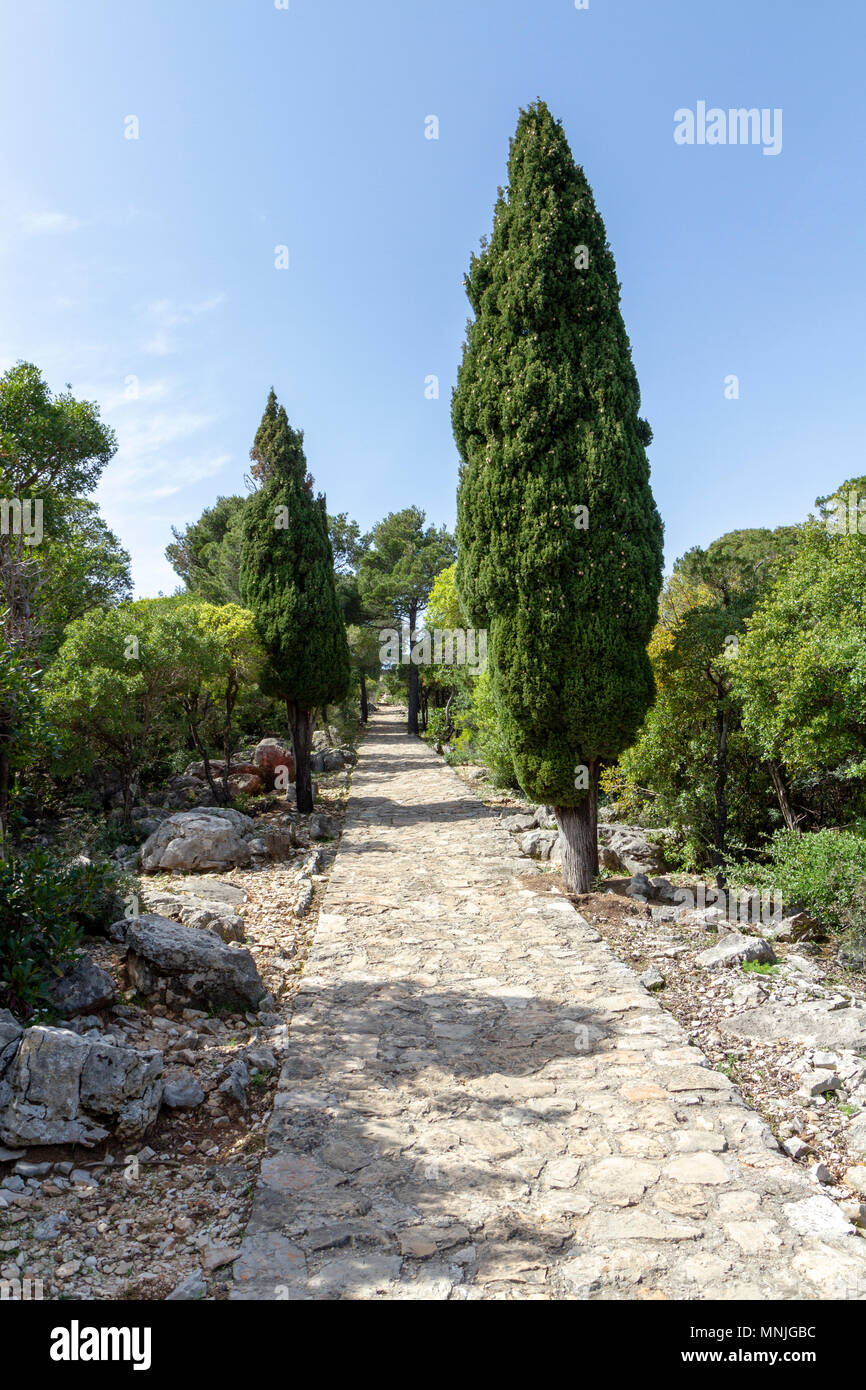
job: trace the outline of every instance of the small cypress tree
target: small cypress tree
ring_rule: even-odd
[[[307,470],[302,432],[293,429],[272,388],[251,454],[252,472],[260,486],[244,506],[240,572],[240,585],[245,605],[252,610],[268,659],[268,669],[262,681],[264,692],[284,700],[295,749],[297,810],[306,813],[313,809],[310,761],[313,710],[345,697],[350,681],[350,656],[335,582],[325,498],[313,495],[313,481]]]
[[[652,433],[640,414],[640,394],[621,312],[615,265],[587,178],[574,161],[561,125],[540,100],[521,114],[510,152],[508,189],[499,192],[492,236],[472,260],[465,287],[473,310],[451,412],[461,464],[458,504],[458,592],[471,622],[489,628],[488,657],[494,701],[518,782],[528,797],[555,806],[563,847],[563,877],[570,891],[586,892],[597,872],[597,790],[600,767],[630,745],[654,697],[653,677],[646,649],[655,621],[662,574],[662,525],[651,493],[646,452]]]

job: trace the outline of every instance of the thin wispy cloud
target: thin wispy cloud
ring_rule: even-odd
[[[141,381],[136,378],[134,382],[130,381],[123,388],[109,395],[101,395],[101,407],[104,414],[110,414],[121,409],[129,410],[137,405],[150,404],[163,400],[170,394],[170,387],[168,381],[164,379],[149,381]]]
[[[79,229],[82,224],[77,217],[60,211],[31,211],[20,214],[19,225],[25,235],[33,236],[70,233]]]
[[[162,356],[169,355],[178,350],[171,332],[175,328],[190,324],[220,307],[225,301],[224,293],[216,292],[202,300],[183,303],[167,298],[154,301],[147,305],[143,316],[146,322],[154,326],[153,334],[143,343],[143,351],[151,355]]]

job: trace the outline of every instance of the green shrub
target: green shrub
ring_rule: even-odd
[[[29,855],[0,862],[0,1007],[8,1007],[21,1018],[48,1006],[48,986],[72,959],[83,930],[95,930],[121,914],[114,878],[109,869],[94,865],[58,867],[43,850]]]
[[[444,742],[447,722],[445,708],[433,708],[428,711],[427,727],[423,735],[426,741],[434,745]]]
[[[455,716],[455,722],[460,730],[454,744],[454,753],[450,761],[462,763],[474,761],[485,765],[490,771],[492,784],[503,787],[517,787],[513,759],[501,727],[493,695],[489,672],[485,669],[473,683],[469,709]]]
[[[866,826],[860,826],[854,831],[823,830],[799,836],[790,830],[779,831],[771,838],[765,863],[758,865],[741,862],[728,866],[731,884],[778,891],[781,895],[784,910],[799,904],[827,927],[862,938],[866,936]]]

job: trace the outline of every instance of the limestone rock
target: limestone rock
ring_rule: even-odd
[[[866,1115],[861,1115],[854,1119],[846,1132],[845,1136],[852,1151],[859,1157],[866,1160]]]
[[[527,856],[538,859],[549,860],[553,850],[558,840],[558,832],[536,829],[520,836],[519,842],[522,852]]]
[[[824,1195],[815,1195],[802,1200],[785,1204],[783,1210],[794,1229],[802,1236],[845,1237],[854,1235],[854,1228],[832,1200]]]
[[[859,1052],[866,1051],[866,1009],[835,1009],[829,1001],[815,1000],[799,1005],[781,1001],[771,1001],[733,1017],[720,1020],[718,1025],[721,1033],[759,1042],[772,1042],[784,1039],[813,1048],[819,1047],[849,1049]]]
[[[168,1109],[192,1109],[203,1103],[205,1099],[205,1092],[195,1077],[191,1072],[186,1071],[165,1083],[163,1102]]]
[[[632,874],[640,873],[655,874],[662,872],[665,867],[664,856],[661,847],[649,838],[648,833],[641,828],[624,825],[599,823],[598,828],[598,842],[616,858],[616,865],[611,865]]]
[[[199,1271],[194,1271],[183,1279],[167,1297],[165,1301],[195,1301],[205,1297],[207,1289],[204,1279]]]
[[[0,1106],[0,1139],[4,1144],[28,1146],[74,1143],[90,1146],[106,1138],[111,1130],[119,1138],[136,1138],[146,1133],[156,1118],[162,1098],[162,1055],[156,1051],[139,1051],[99,1040],[83,1038],[68,1029],[39,1026],[25,1030],[3,1082],[8,1099]]]
[[[309,831],[311,839],[336,839],[339,834],[339,825],[333,818],[323,815],[315,814],[310,816]]]
[[[536,819],[534,814],[517,813],[502,819],[502,827],[511,832],[524,832],[536,828]]]
[[[666,980],[657,967],[653,966],[646,970],[638,977],[642,985],[648,990],[652,992],[657,991],[663,988]]]
[[[0,1014],[0,1079],[14,1056],[24,1030],[8,1009],[1,1009]]]
[[[734,932],[726,936],[715,946],[698,954],[696,958],[698,964],[710,969],[738,966],[748,962],[753,962],[773,964],[777,959],[771,944],[762,938],[749,936]]]
[[[625,891],[627,896],[641,901],[648,902],[653,894],[653,886],[648,877],[642,873],[636,873],[632,877]]]
[[[255,1007],[266,993],[252,956],[246,949],[229,947],[210,931],[198,931],[153,914],[146,914],[132,922],[127,933],[127,975],[131,986],[147,994],[156,993],[163,998],[167,987],[176,995],[211,1006],[222,1005],[244,1009]]]
[[[242,834],[253,831],[253,823],[251,819],[229,808],[204,808],[198,810],[181,812],[168,818],[146,841],[141,850],[142,869],[146,872],[180,870],[209,870],[249,865],[252,853]]]
[[[116,989],[112,977],[85,956],[71,964],[58,979],[50,984],[49,991],[52,1002],[62,1015],[69,1018],[110,1006],[116,1000]]]
[[[267,852],[273,860],[280,862],[291,858],[292,853],[298,846],[298,839],[293,825],[271,825],[265,824],[259,833],[259,837],[264,844]]]

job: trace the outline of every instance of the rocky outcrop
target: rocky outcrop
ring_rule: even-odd
[[[278,862],[288,860],[291,856],[293,851],[299,847],[299,843],[294,825],[289,823],[282,825],[266,824],[258,831],[258,836],[271,859]]]
[[[172,883],[170,891],[151,889],[146,882],[143,886],[143,895],[148,911],[177,919],[186,926],[213,931],[225,942],[244,940],[244,922],[239,910],[248,898],[242,888],[209,875],[178,876]],[[122,933],[125,939],[127,923]]]
[[[52,1002],[61,1015],[70,1018],[110,1006],[116,1000],[116,991],[113,979],[86,956],[67,967],[59,978],[50,984],[49,993]]]
[[[776,1042],[784,1040],[811,1047],[850,1049],[866,1056],[866,1007],[839,1008],[837,999],[816,999],[793,1003],[786,1000],[773,1000],[732,1017],[720,1020],[719,1027],[723,1034],[759,1043]]]
[[[172,778],[167,785],[171,798],[180,799],[199,806],[213,803],[213,795],[207,782],[204,765],[203,761],[189,764],[182,776]],[[229,793],[232,797],[240,795],[259,795],[266,787],[258,767],[253,763],[230,763],[227,781]],[[214,759],[210,761],[211,775],[215,784],[221,783],[225,766],[224,760]]]
[[[316,840],[336,839],[339,834],[339,824],[334,818],[319,814],[310,815],[309,828],[310,838]]]
[[[535,813],[517,813],[506,817],[502,821],[502,827],[510,832],[519,833],[528,831],[536,827]]]
[[[260,978],[253,958],[248,950],[227,945],[211,932],[188,927],[154,914],[146,914],[132,921],[127,932],[126,972],[130,986],[168,1003],[195,1002],[211,1007],[221,1006],[246,1010],[255,1007],[265,996],[266,990]]]
[[[523,853],[530,857],[547,861],[555,860],[559,837],[558,832],[536,829],[521,835],[519,841],[520,847]]]
[[[162,1098],[162,1055],[157,1051],[139,1051],[98,1039],[84,1038],[68,1029],[39,1026],[23,1030],[0,1056],[0,1142],[15,1147],[75,1143],[90,1147],[113,1134],[118,1138],[129,1139],[144,1135],[156,1119]]]
[[[176,917],[182,924],[198,930],[205,929],[213,932],[225,942],[244,941],[244,921],[230,905],[202,897],[161,892],[146,892],[146,902],[149,910],[158,915]]]
[[[598,828],[601,865],[610,869],[624,871],[631,875],[643,873],[649,876],[663,872],[666,867],[662,847],[649,836],[663,833],[658,831],[651,832],[633,826],[599,823]]]
[[[291,751],[285,745],[275,738],[267,738],[260,741],[256,747],[253,756],[253,762],[267,791],[274,790],[280,768],[284,770],[284,776],[279,780],[287,785],[295,782],[295,762]]]
[[[696,959],[699,964],[707,968],[714,969],[736,966],[751,962],[766,964],[774,964],[777,958],[770,943],[762,938],[734,932],[726,936],[715,946],[697,955]]]
[[[243,834],[253,831],[253,820],[230,808],[204,808],[193,811],[181,812],[168,818],[144,843],[141,853],[142,868],[145,872],[181,870],[186,871],[216,870],[248,865],[253,857]]]

